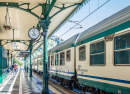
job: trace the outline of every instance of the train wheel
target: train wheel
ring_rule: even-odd
[[[56,81],[59,82],[59,77],[56,76]]]
[[[63,85],[63,78],[58,79],[60,80],[60,85]]]
[[[96,94],[96,88],[93,88],[92,86],[92,94]]]
[[[69,81],[69,89],[73,90],[74,86],[74,82],[73,81]]]

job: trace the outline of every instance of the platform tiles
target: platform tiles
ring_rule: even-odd
[[[6,81],[1,85],[0,86],[0,94],[41,94],[42,90],[42,81],[40,81],[37,77],[33,75],[34,76],[30,78],[29,75],[30,74],[27,74],[22,68],[21,70],[17,70],[19,71],[13,75],[10,75]],[[61,93],[60,93],[56,90],[50,87],[49,88],[49,93],[52,94],[63,94]]]
[[[13,73],[12,74],[11,70],[7,77],[3,82],[4,83],[0,84],[0,94],[11,94],[14,83],[19,72],[20,71]]]

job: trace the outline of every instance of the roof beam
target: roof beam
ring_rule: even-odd
[[[23,44],[27,46],[30,46],[26,43],[29,41],[23,41],[23,42],[20,40],[9,40],[11,41],[6,41],[3,45],[3,46],[9,43],[16,42],[22,43]]]
[[[21,10],[22,10],[31,14],[37,18],[39,19],[39,16],[36,14],[32,12],[31,11],[31,10],[37,7],[39,6],[35,6],[34,8],[30,9],[25,9],[18,6],[26,5],[25,4],[29,5],[31,3],[24,3],[20,5],[17,3],[8,3],[7,5],[7,2],[0,2],[0,7],[7,7],[7,6],[11,8],[15,8]]]
[[[64,6],[62,7],[61,8],[56,6],[53,7],[59,8],[61,9],[58,11],[49,18],[51,19],[56,15],[62,11],[71,7],[80,5],[82,3],[75,3],[75,4],[65,7]]]
[[[52,0],[52,1],[49,7],[46,12],[45,17],[48,17],[50,13],[56,2],[56,0]]]

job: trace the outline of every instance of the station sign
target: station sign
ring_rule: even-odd
[[[30,53],[30,51],[20,51],[20,57],[28,57]]]

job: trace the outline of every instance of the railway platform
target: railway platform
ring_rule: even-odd
[[[25,69],[20,68],[22,69],[20,69],[16,72],[14,74],[10,74],[7,78],[0,86],[0,94],[41,94],[42,90],[42,82],[38,77],[34,75],[31,77],[28,76],[30,75],[23,70]],[[61,94],[63,93],[57,90],[52,87],[49,87],[49,94]]]

